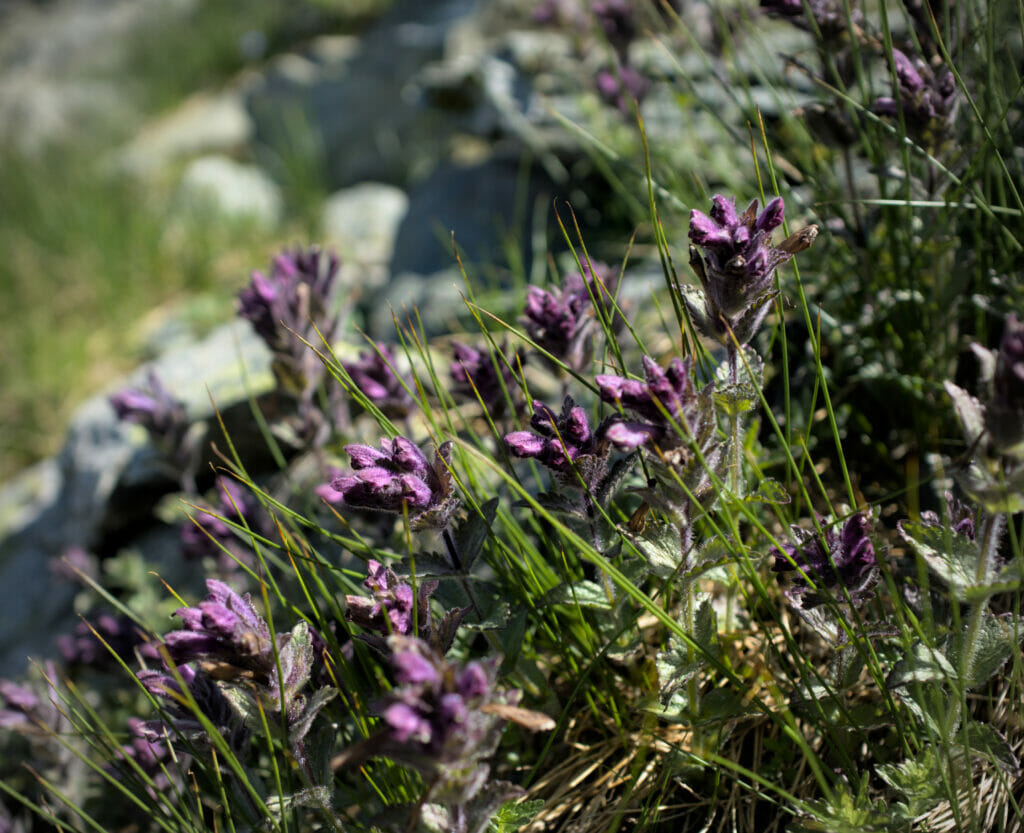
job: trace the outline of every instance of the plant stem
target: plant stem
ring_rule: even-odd
[[[729,409],[729,451],[730,459],[728,467],[728,478],[727,487],[731,495],[735,497],[740,497],[741,480],[742,450],[740,438],[741,430],[741,421],[739,411],[735,406]],[[738,354],[735,342],[730,340],[727,346],[727,357],[729,373],[729,383],[735,391],[739,379],[738,366]]]

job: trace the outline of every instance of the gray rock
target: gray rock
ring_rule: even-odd
[[[480,0],[405,0],[396,4],[364,33],[354,54],[318,53],[318,62],[299,69],[294,62],[277,62],[247,94],[247,105],[255,123],[257,141],[271,149],[286,150],[292,142],[295,129],[312,131],[320,140],[329,188],[337,188],[368,180],[399,184],[428,171],[446,156],[448,140],[459,128],[463,115],[456,106],[446,109],[424,105],[422,91],[415,77],[425,66],[444,57],[447,36],[452,23],[481,6]]]
[[[283,200],[278,186],[259,167],[239,163],[225,156],[214,155],[197,158],[188,164],[179,186],[179,199],[188,208],[208,208],[227,217],[252,219],[270,228],[279,222],[283,211]]]
[[[170,112],[149,123],[124,147],[117,151],[116,165],[132,173],[151,176],[162,172],[170,163],[201,153],[230,153],[246,147],[255,129],[242,101],[243,82],[232,89],[215,93],[201,92],[191,96]]]
[[[324,203],[321,228],[325,242],[335,247],[343,260],[366,264],[385,264],[391,259],[398,227],[408,209],[409,199],[402,190],[394,186],[378,183],[363,183],[332,194]]]
[[[101,552],[114,540],[123,545],[125,535],[149,517],[159,497],[176,488],[148,443],[142,428],[118,422],[105,393],[86,402],[73,417],[64,447],[56,458],[37,465],[0,493],[0,607],[4,614],[0,631],[0,677],[23,670],[27,656],[53,656],[53,635],[69,630],[75,623],[70,604],[75,588],[67,583],[52,580],[47,565],[74,545]],[[223,327],[194,347],[161,357],[151,365],[168,388],[185,403],[191,419],[211,421],[215,404],[243,455],[252,455],[265,446],[252,420],[248,395],[258,396],[273,388],[267,351],[244,321]],[[111,389],[142,385],[150,365]],[[209,441],[219,436],[219,429],[208,434]]]

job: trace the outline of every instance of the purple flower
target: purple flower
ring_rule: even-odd
[[[273,260],[270,275],[254,271],[250,284],[239,292],[239,315],[250,320],[255,331],[263,339],[274,355],[273,369],[280,385],[286,389],[307,396],[324,377],[324,367],[318,356],[308,345],[319,346],[325,339],[329,344],[336,339],[340,323],[335,309],[339,261],[335,255],[327,256],[316,246],[282,253]]]
[[[944,66],[938,73],[921,58],[912,59],[900,50],[894,48],[892,56],[897,82],[897,98],[883,97],[876,100],[873,105],[873,110],[880,115],[898,118],[901,109],[908,132],[921,138],[928,145],[932,147],[939,145],[952,123],[959,101],[955,78],[950,70]]]
[[[580,457],[599,457],[608,455],[606,451],[602,454],[597,436],[590,426],[584,409],[575,405],[571,397],[566,396],[561,413],[557,414],[538,400],[533,403],[534,413],[530,421],[532,431],[516,431],[505,436],[505,443],[511,454],[521,458],[535,458],[543,465],[559,474],[571,475]]]
[[[592,0],[592,11],[601,29],[611,45],[620,55],[624,55],[630,43],[635,37],[637,33],[637,23],[635,17],[635,11],[632,0]]]
[[[504,414],[509,401],[514,406],[518,398],[517,370],[525,360],[518,352],[506,356],[507,346],[503,343],[495,354],[457,342],[452,342],[454,360],[450,366],[450,373],[454,384],[452,392],[459,398],[470,401],[479,401],[490,416],[499,418]]]
[[[377,343],[373,351],[360,352],[358,359],[352,362],[342,362],[342,366],[349,375],[355,387],[359,389],[365,397],[390,418],[403,418],[409,414],[413,407],[414,401],[409,391],[410,383],[399,375],[395,369],[395,358],[393,350],[388,345]]]
[[[821,534],[792,525],[793,543],[784,544],[782,549],[772,548],[775,561],[771,570],[782,573],[798,570],[804,574],[794,577],[792,589],[787,595],[806,610],[824,603],[831,593],[833,598],[843,601],[842,588],[848,592],[853,603],[858,606],[868,599],[878,577],[878,565],[874,547],[869,537],[870,519],[866,513],[856,513],[849,518],[838,532],[833,526],[823,526]]]
[[[396,636],[391,638],[392,652],[391,661],[398,685],[377,709],[387,728],[382,754],[415,768],[428,777],[437,779],[437,791],[433,797],[442,802],[463,803],[473,797],[484,784],[489,773],[488,759],[494,754],[505,721],[487,708],[516,705],[520,692],[499,690],[495,685],[496,661],[471,662],[461,665],[447,660],[421,639]]]
[[[244,522],[253,523],[258,505],[250,492],[233,477],[217,476],[215,485],[219,500],[216,506],[208,510],[201,510],[194,519],[185,523],[181,532],[183,554],[188,559],[216,558],[222,571],[229,572],[237,567],[238,563],[248,564],[252,562],[251,551],[238,537],[232,523],[244,527]]]
[[[566,364],[572,370],[582,373],[590,359],[596,332],[600,329],[593,305],[594,299],[602,304],[608,315],[613,315],[611,299],[616,287],[617,274],[603,263],[587,264],[583,263],[586,276],[576,273],[566,274],[561,289],[554,292],[533,286],[528,287],[524,324],[527,333],[538,346]]]
[[[346,618],[361,627],[385,636],[395,633],[409,636],[413,631],[415,601],[412,586],[400,581],[394,571],[374,560],[369,560],[368,565],[369,574],[364,584],[373,594],[372,599],[353,595],[346,595],[347,611]],[[415,613],[421,622],[425,622],[428,614],[424,607]]]
[[[124,615],[118,616],[103,612],[91,622],[82,621],[77,624],[72,634],[65,634],[58,637],[57,646],[66,663],[72,664],[96,666],[112,663],[115,655],[126,661],[133,657],[136,647],[147,644],[147,639],[132,619]]]
[[[849,21],[843,1],[839,0],[760,0],[760,7],[768,12],[788,19],[802,29],[810,29],[808,15],[825,38],[834,38],[849,32],[851,21],[855,27],[863,23],[863,15],[859,9],[851,8]]]
[[[147,388],[128,388],[110,396],[108,400],[115,411],[119,420],[140,424],[156,439],[169,439],[176,438],[186,429],[188,424],[183,403],[174,397],[162,383],[155,371],[149,370],[147,376]]]
[[[444,443],[438,447],[432,465],[414,443],[400,436],[393,439],[381,439],[380,451],[369,446],[354,444],[345,449],[352,459],[353,473],[335,478],[330,485],[334,491],[341,494],[343,502],[350,507],[397,513],[407,510],[421,527],[444,528],[459,503],[453,495],[450,468],[451,443]]]
[[[610,423],[604,431],[604,438],[621,449],[631,450],[650,443],[671,446],[696,436],[702,427],[704,406],[707,392],[702,396],[694,387],[692,376],[692,359],[674,358],[664,370],[649,356],[642,358],[645,375],[644,381],[611,375],[600,375],[595,378],[601,400],[618,404],[640,417],[640,421],[618,420]]]
[[[108,399],[119,420],[138,424],[145,428],[152,442],[176,468],[181,476],[186,491],[194,491],[193,477],[201,454],[197,436],[190,431],[190,424],[183,403],[172,395],[152,369],[147,373],[147,385],[142,388],[129,388],[112,395]]]
[[[41,700],[31,688],[6,679],[0,679],[0,702],[3,706],[0,710],[0,728],[8,728],[32,722],[36,709],[40,706]]]
[[[954,497],[950,492],[945,493],[946,512],[943,519],[936,512],[929,510],[921,512],[921,525],[928,527],[943,527],[944,521],[948,523],[953,533],[957,535],[962,535],[973,541],[976,533],[976,513],[968,506]],[[901,535],[904,521],[900,521],[898,525]]]
[[[633,113],[633,102],[641,103],[649,91],[651,84],[650,80],[631,65],[623,62],[616,70],[601,69],[595,77],[595,85],[602,100],[607,104],[616,107],[624,116],[631,117]]]
[[[817,228],[812,226],[792,236],[779,247],[771,246],[769,234],[783,223],[784,205],[781,198],[775,198],[758,214],[758,200],[753,201],[741,215],[737,215],[734,200],[716,194],[708,216],[695,209],[691,211],[689,232],[691,265],[700,280],[704,294],[704,310],[686,298],[690,313],[704,334],[722,343],[731,343],[730,330],[742,346],[751,339],[767,313],[769,303],[777,294],[774,285],[775,269],[813,241]]]
[[[175,612],[185,625],[184,629],[167,634],[165,641],[169,654],[177,665],[195,660],[212,661],[267,675],[275,664],[270,632],[266,623],[254,608],[248,594],[241,597],[222,582],[209,578],[206,583],[209,594],[197,607],[182,607]]]

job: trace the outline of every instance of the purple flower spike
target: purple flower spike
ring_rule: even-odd
[[[360,353],[358,359],[352,362],[342,362],[342,365],[351,378],[355,386],[377,407],[389,418],[403,418],[411,412],[414,402],[409,390],[410,384],[395,372],[395,356],[393,350],[387,345],[377,344],[374,351],[364,351]]]
[[[528,287],[524,324],[527,333],[538,346],[566,364],[572,371],[583,372],[591,359],[595,337],[600,328],[594,307],[594,299],[602,304],[610,316],[613,309],[611,298],[615,291],[618,279],[617,273],[602,263],[587,264],[583,263],[586,276],[576,273],[567,274],[559,291],[551,291],[532,286]]]
[[[346,618],[363,628],[384,636],[394,633],[409,635],[413,633],[414,603],[412,586],[400,581],[394,571],[371,559],[368,563],[369,573],[364,585],[373,592],[373,599],[352,595],[346,595],[348,609]],[[421,609],[417,614],[421,622],[427,616],[426,610]]]
[[[494,684],[496,662],[472,662],[463,667],[447,660],[422,640],[394,635],[390,641],[397,686],[377,709],[386,726],[381,754],[417,769],[435,783],[434,800],[460,805],[472,798],[484,784],[489,773],[488,760],[496,749],[504,722],[494,711],[518,703],[519,691],[500,691]]]
[[[607,457],[607,452],[602,453],[598,439],[590,427],[585,410],[575,405],[571,397],[565,397],[560,415],[539,401],[533,402],[534,412],[530,424],[533,431],[518,431],[506,435],[505,443],[511,454],[521,458],[535,458],[544,466],[559,474],[570,476],[580,457]]]
[[[507,354],[507,346],[503,343],[498,350],[499,354],[492,355],[488,349],[479,349],[457,342],[452,342],[454,360],[450,366],[450,373],[454,383],[453,392],[458,398],[469,401],[479,401],[491,417],[499,418],[505,414],[510,398],[514,407],[519,389],[516,374],[520,365],[525,363],[525,358],[518,353]]]
[[[146,430],[152,442],[176,470],[185,491],[194,492],[195,486],[193,478],[201,457],[200,436],[193,432],[183,403],[172,395],[153,370],[147,373],[146,387],[125,389],[109,397],[109,401],[119,420],[139,424]]]
[[[897,81],[896,97],[881,97],[873,103],[873,110],[880,115],[897,118],[901,110],[909,134],[933,148],[941,144],[954,119],[959,100],[955,78],[950,70],[944,67],[937,71],[920,58],[912,58],[898,49],[893,49],[892,59]]]
[[[263,339],[274,355],[274,371],[279,383],[287,389],[306,395],[320,383],[325,373],[322,363],[306,343],[316,346],[324,339],[329,343],[336,339],[340,323],[335,307],[338,285],[339,261],[335,255],[326,256],[318,247],[283,252],[274,259],[269,276],[254,271],[250,284],[239,293],[239,315],[250,320],[255,331]]]
[[[667,445],[675,445],[698,436],[703,427],[709,390],[698,393],[692,381],[692,359],[674,358],[664,370],[651,357],[643,356],[645,382],[612,375],[599,375],[595,379],[601,399],[606,402],[618,404],[642,418],[641,421],[618,420],[609,424],[604,431],[604,438],[623,450],[631,450],[651,442]]]
[[[238,595],[222,582],[209,578],[206,583],[210,595],[195,608],[182,608],[175,612],[187,629],[169,633],[164,639],[174,663],[181,664],[194,660],[211,660],[251,671],[268,673],[274,664],[273,649],[269,628],[253,606],[247,593],[244,597]]]
[[[787,595],[806,610],[824,603],[830,594],[835,600],[844,601],[843,588],[848,592],[853,603],[859,605],[867,601],[878,579],[878,562],[870,536],[870,519],[866,513],[856,513],[848,519],[838,532],[832,526],[824,527],[821,534],[795,526],[791,527],[793,543],[784,544],[782,549],[772,549],[775,560],[771,570],[781,573],[799,570],[805,574],[794,577],[792,588]],[[816,590],[812,591],[809,581],[813,582]]]
[[[444,528],[458,505],[458,500],[453,494],[450,470],[450,443],[443,443],[436,451],[432,464],[411,441],[403,437],[382,440],[380,449],[355,444],[347,446],[346,450],[352,459],[353,474],[338,477],[332,481],[331,488],[342,495],[343,502],[351,507],[402,514],[404,507],[409,511],[418,527]]]
[[[251,551],[239,538],[234,529],[228,522],[243,526],[243,520],[251,526],[256,523],[256,514],[259,505],[252,494],[243,485],[233,478],[219,475],[214,482],[219,501],[207,511],[201,509],[194,518],[183,525],[181,535],[183,554],[188,559],[215,558],[221,570],[226,573],[235,569],[239,562],[249,564],[252,560]]]
[[[180,440],[188,426],[185,410],[183,403],[172,395],[154,371],[150,370],[147,375],[147,387],[138,389],[125,389],[109,397],[109,401],[119,420],[141,424],[156,441],[175,441]]]
[[[741,346],[753,337],[768,311],[769,302],[775,297],[774,276],[776,268],[813,243],[818,228],[810,226],[793,235],[777,248],[770,243],[770,233],[783,223],[784,205],[781,198],[775,198],[759,214],[757,200],[753,201],[741,215],[736,214],[735,201],[716,194],[709,214],[691,210],[689,236],[691,241],[690,262],[701,283],[704,295],[703,309],[689,298],[685,298],[689,311],[703,334],[722,343],[731,343],[730,330]]]
[[[812,29],[809,16],[825,38],[833,38],[843,35],[849,36],[851,22],[856,27],[863,23],[863,13],[857,8],[850,8],[850,19],[847,18],[847,5],[840,0],[760,0],[760,7],[769,13],[786,18],[802,29],[808,30]]]
[[[651,81],[632,66],[624,63],[614,71],[606,69],[599,71],[595,79],[596,89],[604,102],[615,107],[626,117],[633,117],[633,102],[641,103],[651,88]]]

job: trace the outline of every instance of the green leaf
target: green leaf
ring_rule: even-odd
[[[971,667],[966,674],[965,684],[967,689],[973,689],[982,685],[994,676],[1014,653],[1024,636],[1024,621],[1018,621],[1015,627],[1012,617],[1006,616],[998,616],[986,611],[983,617],[976,638],[975,653]],[[959,663],[964,651],[963,641],[968,629],[965,626],[959,633],[952,634],[946,641],[944,652],[951,662]]]
[[[289,729],[289,741],[294,750],[304,740],[317,716],[324,706],[338,694],[337,689],[329,686],[325,686],[316,691],[307,702],[302,713]]]
[[[733,417],[757,407],[760,401],[759,393],[763,385],[763,377],[764,363],[758,354],[749,346],[744,349],[744,357],[738,357],[737,383],[730,383],[730,370],[727,363],[720,364],[716,370],[715,378],[714,401],[725,414]]]
[[[894,665],[886,680],[886,686],[891,689],[905,686],[911,683],[949,682],[957,679],[958,675],[954,667],[942,652],[928,647],[921,642],[916,642],[908,653]]]
[[[482,619],[478,621],[471,615],[462,621],[461,627],[477,631],[501,629],[507,627],[510,619],[511,611],[510,605],[506,602],[494,600],[489,607],[484,607]]]
[[[964,390],[952,383],[947,381],[945,385],[945,390],[952,400],[963,431],[966,445],[971,449],[978,443],[984,431],[984,409],[979,400],[972,396]]]
[[[554,588],[543,596],[539,604],[543,605],[564,604],[582,607],[588,607],[608,610],[612,608],[612,601],[603,587],[595,582],[584,580],[569,584],[563,584]]]
[[[499,499],[493,498],[480,506],[479,513],[470,512],[466,520],[458,528],[454,534],[458,553],[462,561],[463,570],[468,573],[480,555],[496,516]]]
[[[952,599],[974,605],[994,594],[1017,589],[1020,585],[1020,577],[1016,565],[998,572],[987,564],[981,564],[982,555],[978,543],[964,535],[955,534],[941,526],[924,524],[917,522],[905,522],[900,525],[901,535],[937,578],[949,588]]]
[[[675,574],[683,565],[682,540],[678,526],[668,523],[658,522],[647,524],[642,535],[634,539],[634,543],[643,556],[651,573],[660,578],[667,578]]]
[[[535,799],[527,801],[508,801],[501,807],[491,820],[489,829],[489,833],[515,833],[531,821],[543,808],[545,803],[543,799]]]
[[[789,494],[781,483],[771,478],[764,478],[754,490],[745,495],[744,500],[748,502],[758,502],[773,505],[787,505],[792,501]]]
[[[1013,749],[1004,736],[990,725],[971,720],[965,723],[961,730],[959,742],[969,748],[974,755],[982,757],[995,763],[1004,772],[1014,778],[1019,777],[1021,773],[1020,762]]]

